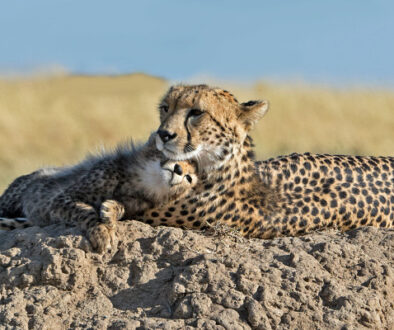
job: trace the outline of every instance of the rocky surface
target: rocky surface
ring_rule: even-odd
[[[333,329],[394,328],[394,229],[363,228],[344,233],[333,231],[313,234],[297,238],[290,237],[271,240],[248,240],[240,238],[233,232],[204,233],[164,227],[155,228],[133,221],[120,223],[118,230],[118,250],[102,256],[92,252],[89,244],[79,230],[58,225],[41,228],[35,227],[0,234],[0,327],[10,329],[51,329],[76,328],[113,329],[155,328],[174,329],[182,328],[231,329]]]

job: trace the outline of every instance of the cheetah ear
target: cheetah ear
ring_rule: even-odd
[[[246,131],[250,131],[259,120],[265,115],[268,110],[269,106],[268,101],[262,100],[256,101],[250,101],[240,104],[240,112],[238,116],[239,119],[243,124]]]

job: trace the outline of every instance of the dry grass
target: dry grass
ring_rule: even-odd
[[[46,165],[60,165],[74,162],[80,159],[89,151],[93,151],[100,145],[111,146],[131,136],[137,140],[144,140],[158,125],[156,105],[168,86],[168,81],[140,74],[116,77],[100,77],[66,76],[12,80],[0,79],[0,192],[16,176]],[[258,83],[249,87],[223,85],[232,90],[240,101],[258,98],[269,99],[272,109],[257,127],[254,133],[258,157],[264,158],[280,154],[309,151],[314,152],[382,155],[394,155],[394,92],[370,90],[339,90],[301,86],[270,85]]]

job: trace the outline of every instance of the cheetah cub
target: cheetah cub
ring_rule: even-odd
[[[27,175],[22,176],[13,181],[0,198],[0,229],[8,230],[36,225],[45,225],[62,222],[69,224],[78,224],[86,233],[94,249],[100,252],[110,248],[115,243],[115,232],[116,222],[123,218],[131,219],[146,209],[161,205],[181,197],[183,193],[190,190],[197,182],[196,168],[193,163],[184,161],[173,162],[167,159],[156,148],[153,134],[146,144],[138,147],[132,144],[119,146],[114,152],[90,157],[78,164],[70,167],[42,169]]]

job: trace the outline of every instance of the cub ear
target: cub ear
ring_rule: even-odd
[[[254,126],[265,114],[268,110],[269,106],[268,101],[262,100],[258,100],[256,101],[250,101],[240,104],[240,112],[238,118],[243,123],[244,127],[247,131],[251,130]]]

